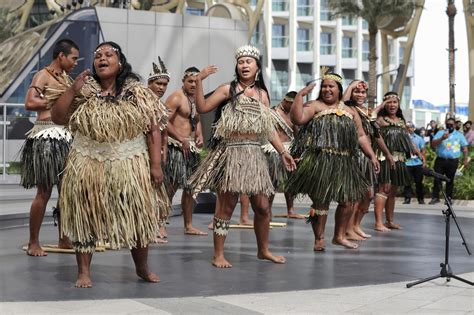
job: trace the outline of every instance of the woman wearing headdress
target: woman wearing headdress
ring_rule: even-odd
[[[400,99],[397,93],[393,92],[388,92],[384,95],[383,102],[383,107],[377,115],[377,123],[380,127],[381,134],[395,162],[395,166],[391,167],[390,162],[387,161],[386,156],[383,152],[379,152],[378,155],[381,165],[381,171],[379,175],[379,189],[376,195],[374,204],[375,222],[375,231],[387,232],[391,229],[401,229],[400,225],[394,222],[395,195],[399,186],[404,186],[410,183],[410,177],[405,164],[406,159],[415,154],[419,155],[423,161],[423,158],[419,151],[415,148],[406,129],[406,123],[400,105]],[[386,216],[386,223],[383,224],[382,218],[384,207]]]
[[[103,42],[95,50],[91,77],[88,69],[80,74],[69,88],[57,94],[63,93],[56,101],[52,111],[52,119],[57,123],[68,124],[74,135],[74,139],[64,173],[60,203],[62,210],[61,222],[64,228],[64,233],[73,241],[78,267],[78,278],[75,287],[91,287],[90,265],[96,242],[109,242],[112,248],[130,247],[138,276],[146,281],[158,283],[159,277],[148,269],[147,260],[149,243],[154,241],[157,234],[159,212],[156,207],[167,207],[166,191],[161,191],[161,198],[155,188],[160,186],[164,176],[160,166],[160,131],[165,128],[167,117],[166,108],[157,106],[157,98],[150,90],[142,85],[132,69],[120,47],[115,42]]]
[[[362,126],[367,137],[374,151],[379,147],[393,168],[394,164],[393,159],[379,131],[379,127],[372,118],[371,110],[365,105],[367,98],[367,93],[368,87],[367,83],[361,80],[353,80],[344,93],[343,99],[346,105],[351,106],[356,110],[361,119]],[[377,174],[371,162],[363,152],[362,150],[357,150],[357,159],[362,172],[369,183],[369,189],[361,200],[355,204],[353,214],[348,224],[346,234],[350,240],[364,240],[372,236],[365,233],[360,226],[362,218],[368,211],[370,201],[374,195],[374,185],[377,178]],[[374,110],[378,112],[380,109],[379,107]]]
[[[318,99],[303,104],[303,97],[309,94],[316,85],[312,84],[299,91],[295,98],[291,111],[291,116],[294,123],[303,126],[304,133],[299,135],[300,139],[295,144],[302,147],[294,149],[302,154],[297,169],[289,178],[287,185],[289,192],[295,194],[308,194],[312,201],[308,222],[312,224],[315,241],[313,249],[317,251],[325,250],[324,234],[330,201],[335,201],[339,203],[335,214],[335,230],[332,242],[350,249],[358,248],[358,244],[350,241],[346,238],[346,226],[351,216],[353,203],[361,199],[367,191],[369,184],[363,175],[357,163],[356,156],[359,144],[370,159],[376,171],[380,167],[362,127],[361,121],[355,109],[347,106],[342,101],[343,92],[341,83],[343,79],[338,75],[331,72],[322,76],[321,87]]]
[[[261,71],[260,56],[258,49],[252,46],[243,46],[237,50],[236,55],[235,80],[228,84],[224,84],[219,87],[208,97],[204,98],[201,80],[217,71],[216,67],[211,66],[202,70],[198,76],[196,92],[196,101],[197,111],[201,113],[207,113],[217,108],[214,126],[214,144],[213,148],[189,181],[195,193],[207,189],[214,189],[218,195],[218,203],[214,219],[214,255],[212,263],[217,268],[228,268],[233,267],[224,255],[224,244],[228,233],[230,220],[240,194],[248,194],[254,213],[254,228],[256,236],[258,250],[257,255],[259,259],[265,259],[278,263],[285,263],[285,257],[275,255],[268,249],[269,225],[270,221],[269,196],[275,192],[269,175],[267,162],[261,147],[262,140],[270,140],[280,154],[288,170],[293,170],[295,166],[293,159],[284,148],[276,134],[270,112],[268,92],[264,83]]]

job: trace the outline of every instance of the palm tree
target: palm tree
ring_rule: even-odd
[[[454,20],[457,10],[453,0],[448,0],[446,12],[448,16],[449,38],[448,36],[449,53],[448,57],[449,61],[449,116],[454,116],[455,112],[455,54],[454,31]]]
[[[414,4],[412,0],[360,0],[356,1],[352,0],[329,0],[329,8],[334,11],[334,16],[338,16],[345,15],[363,18],[368,23],[369,41],[369,88],[368,95],[369,107],[373,108],[376,96],[376,62],[378,58],[376,51],[376,39],[379,28],[378,26],[383,19],[394,17],[408,17],[407,21],[411,16],[414,8]]]

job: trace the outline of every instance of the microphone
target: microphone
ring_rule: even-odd
[[[432,169],[428,168],[424,167],[426,168],[422,168],[422,171],[423,175],[431,177],[433,177],[442,181],[450,182],[451,180],[446,176],[436,172]]]

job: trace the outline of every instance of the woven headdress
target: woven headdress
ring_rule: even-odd
[[[159,61],[159,66],[153,62],[153,69],[148,78],[148,81],[150,81],[161,78],[165,78],[169,80],[170,80],[170,75],[164,63],[160,57],[158,57]]]
[[[332,80],[337,82],[341,84],[341,85],[343,84],[342,79],[343,78],[334,73],[330,73],[328,67],[323,66],[321,69],[320,73],[322,74],[321,80]]]
[[[248,45],[244,45],[237,49],[236,53],[235,54],[235,59],[237,60],[242,57],[252,57],[256,59],[257,61],[260,57],[260,51],[254,46]]]

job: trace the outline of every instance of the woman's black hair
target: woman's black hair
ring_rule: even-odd
[[[402,119],[405,121],[401,107],[400,100],[397,93],[392,91],[390,91],[384,94],[384,98],[388,96],[393,95],[397,96],[398,100],[398,109],[396,113],[396,115],[397,117]],[[379,111],[378,116],[385,117],[389,115],[388,112],[385,107]]]
[[[338,87],[339,91],[339,99],[340,101],[343,97],[343,88],[341,83],[337,81],[335,81]],[[322,89],[324,78],[321,79],[321,84],[319,94],[317,100],[320,100],[322,96]],[[337,77],[341,79],[342,81],[342,77],[339,75],[335,73],[326,73],[326,75],[332,75]]]
[[[120,69],[115,81],[116,94],[119,95],[122,91],[123,86],[128,78],[135,80],[140,81],[140,76],[132,71],[132,66],[128,63],[126,58],[122,51],[121,47],[117,43],[110,41],[105,42],[101,43],[96,47],[95,51],[102,46],[108,45],[116,49],[116,52],[119,58],[119,61],[121,65]],[[94,79],[98,82],[100,82],[100,78],[98,77],[93,61],[92,68],[92,75]]]

